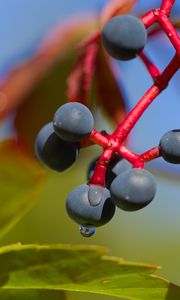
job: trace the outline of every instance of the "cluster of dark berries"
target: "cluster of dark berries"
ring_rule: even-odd
[[[116,153],[115,153],[108,165],[105,178],[105,188],[99,185],[89,184],[84,184],[71,191],[67,199],[66,206],[68,214],[71,218],[81,226],[81,233],[85,236],[91,236],[94,232],[94,228],[105,224],[113,217],[116,206],[126,211],[136,211],[148,205],[154,198],[156,190],[156,184],[154,178],[147,170],[135,168],[131,168],[131,164]],[[80,103],[73,102],[65,104],[59,108],[55,114],[53,122],[46,125],[41,129],[37,137],[35,145],[37,157],[48,167],[56,171],[63,171],[72,165],[75,161],[78,155],[79,150],[78,145],[79,141],[90,135],[94,124],[92,115],[88,108]],[[180,163],[180,130],[175,130],[165,134],[160,141],[160,151],[165,160],[172,163]],[[97,161],[98,163],[99,157],[90,164],[88,171],[88,181],[92,177]]]
[[[79,103],[75,102],[76,103],[69,103],[65,104],[58,109],[55,114],[53,122],[46,124],[40,131],[37,137],[35,145],[35,151],[37,156],[45,165],[54,170],[60,172],[65,170],[73,164],[77,158],[79,153],[79,149],[78,142],[83,139],[89,136],[94,126],[94,122],[93,117],[89,109],[85,106]]]
[[[118,153],[118,148],[114,147],[109,160],[107,161],[97,158],[93,161],[89,167],[88,174],[88,183],[81,185],[69,193],[66,203],[67,213],[74,221],[80,225],[81,234],[87,237],[95,233],[95,228],[103,225],[110,221],[114,215],[116,206],[126,211],[136,211],[148,205],[154,198],[156,191],[156,183],[153,175],[142,167],[133,166]],[[89,109],[84,105],[77,102],[70,102],[61,106],[56,112],[52,123],[46,124],[40,131],[35,142],[36,156],[47,166],[56,171],[64,171],[74,163],[78,155],[80,147],[80,143],[85,139],[91,138],[91,135],[94,128],[94,119]],[[112,18],[105,26],[102,33],[102,41],[105,48],[112,57],[123,60],[128,60],[137,56],[145,46],[147,38],[147,32],[142,21],[135,17],[130,15],[125,15]],[[167,133],[162,137],[158,148],[160,155],[167,161],[173,163],[180,163],[180,130],[174,130]],[[96,167],[101,164],[106,170],[103,184],[97,184],[99,182],[91,179],[96,171]],[[112,148],[112,144],[106,145],[106,150]]]

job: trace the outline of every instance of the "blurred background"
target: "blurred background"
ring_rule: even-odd
[[[95,146],[88,149],[82,150],[78,162],[63,174],[56,174],[52,173],[38,203],[1,241],[1,245],[14,242],[31,243],[72,243],[105,245],[109,250],[111,255],[120,256],[127,260],[141,261],[162,266],[161,270],[156,273],[164,276],[175,283],[180,284],[179,271],[180,267],[180,166],[173,166],[160,159],[146,165],[153,173],[157,177],[158,189],[155,200],[146,208],[139,212],[127,213],[117,209],[115,216],[111,222],[105,226],[98,229],[96,235],[89,239],[81,237],[77,226],[68,217],[65,210],[65,200],[70,190],[86,181],[86,172],[88,164],[99,154],[100,149]],[[46,0],[0,0],[0,82],[4,81],[15,67],[25,62],[33,56],[43,41],[55,27],[68,22],[77,16],[86,15],[97,17],[108,0],[93,0],[89,1],[79,0],[54,1]],[[179,112],[180,108],[180,74],[176,73],[167,90],[163,92],[147,111],[132,132],[129,142],[131,149],[139,153],[157,145],[162,135],[168,130],[180,128]],[[151,80],[142,63],[137,58],[129,62],[119,62],[112,60],[118,81],[126,97],[128,109],[132,108],[151,84]],[[167,65],[174,53],[173,49],[164,34],[151,39],[147,46],[147,52],[161,70]],[[147,1],[139,0],[133,12],[135,14],[139,14],[150,8],[157,7],[161,1]],[[1,139],[13,134],[9,119],[2,122],[1,127]],[[97,128],[102,129],[112,130],[107,120],[98,112]],[[180,4],[177,0],[173,12],[173,17],[180,18]],[[77,300],[82,296],[78,295]]]

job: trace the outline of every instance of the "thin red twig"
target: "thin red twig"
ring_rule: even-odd
[[[93,129],[89,138],[92,141],[96,144],[97,144],[105,148],[107,148],[109,145],[109,139],[105,136],[100,133],[94,129],[94,131]]]
[[[119,147],[118,146],[116,151],[120,154],[120,155],[131,163],[133,164],[135,161],[139,159],[139,156],[135,153],[131,151],[131,150],[127,148],[123,145]]]
[[[165,14],[168,16],[170,13],[175,2],[175,0],[162,0],[162,2],[160,10]]]
[[[139,160],[140,159],[145,162],[147,162],[157,158],[161,156],[160,155],[159,147],[155,147],[145,152],[139,156]]]
[[[106,141],[102,141],[102,137],[96,133],[94,133],[94,137],[96,137],[96,143],[100,144],[101,143],[105,149],[102,155],[102,159],[107,152],[108,154],[108,162],[111,156],[114,151],[118,152],[119,154],[130,162],[131,162],[134,168],[144,168],[144,163],[152,160],[160,156],[159,149],[158,147],[153,148],[140,155],[134,153],[123,145],[124,142],[130,132],[142,115],[150,105],[156,98],[167,86],[169,82],[175,73],[179,70],[180,66],[180,41],[179,36],[176,30],[171,22],[168,17],[172,9],[175,0],[163,0],[160,9],[151,10],[147,13],[141,18],[146,28],[148,28],[156,22],[160,25],[168,37],[171,43],[175,49],[176,53],[172,60],[162,73],[160,71],[151,61],[143,51],[140,56],[146,67],[154,82],[153,86],[149,89],[136,105],[129,113],[125,118],[118,126],[112,135],[106,137]],[[104,181],[105,175],[102,171],[101,162],[100,165],[98,163],[93,176],[90,182],[91,184],[99,182],[99,183],[104,185]],[[104,173],[107,167],[104,167]],[[100,179],[101,175],[103,177]],[[108,153],[108,149],[110,150]]]
[[[90,180],[89,183],[90,184],[95,184],[100,185],[104,187],[105,185],[105,177],[108,165],[110,161],[113,151],[110,147],[109,149],[104,150],[100,158],[97,162],[96,165],[93,175]]]
[[[156,77],[160,75],[161,73],[161,71],[157,68],[155,64],[154,65],[148,56],[146,56],[148,55],[143,52],[145,51],[142,51],[139,56],[140,56],[140,57],[144,63],[147,69],[153,80],[154,82],[156,78]]]
[[[169,39],[170,42],[175,50],[175,54],[171,61],[162,73],[157,67],[148,57],[143,51],[140,56],[146,67],[154,82],[147,92],[143,96],[135,106],[128,114],[111,135],[100,133],[94,129],[91,134],[89,139],[90,143],[98,144],[104,148],[103,152],[97,164],[93,175],[89,183],[94,184],[105,185],[105,178],[107,167],[114,152],[118,152],[122,157],[128,160],[132,164],[133,168],[143,168],[145,163],[159,157],[160,156],[159,147],[155,147],[139,155],[133,152],[124,145],[128,135],[142,115],[161,92],[167,87],[169,82],[173,76],[180,68],[180,39],[178,33],[169,18],[169,15],[176,0],[162,0],[160,9],[154,9],[146,13],[141,19],[147,29],[148,28],[155,23],[158,23]],[[87,48],[95,43],[98,43],[100,38],[100,34],[96,32],[83,42],[83,46]],[[90,77],[88,80],[88,87],[89,85]],[[90,62],[93,60],[89,58]]]

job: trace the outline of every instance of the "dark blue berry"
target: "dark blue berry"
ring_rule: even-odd
[[[52,123],[49,123],[43,127],[38,134],[35,143],[35,151],[36,155],[40,161],[48,167],[54,170],[59,172],[63,171],[71,166],[75,161],[78,155],[78,149],[76,144],[70,143],[65,141],[61,139],[55,134]]]
[[[96,164],[100,157],[96,157],[98,158],[93,159],[89,165],[88,167],[87,174],[87,180],[89,181],[93,175],[95,167],[96,167]]]
[[[166,161],[175,164],[180,164],[180,129],[176,129],[178,130],[173,130],[168,132],[163,135],[160,141],[159,149],[162,156]]]
[[[80,103],[76,102],[71,102],[63,105],[56,111],[53,122],[55,131],[58,136],[66,141],[75,142],[79,141],[89,136],[94,126],[94,120],[92,115],[89,109],[84,105]]]
[[[116,177],[112,184],[110,189],[112,201],[120,208],[126,211],[133,211],[138,210],[148,205],[153,199],[155,195],[156,191],[156,183],[153,175],[149,172],[143,169],[139,169],[133,168],[135,169],[128,170],[122,173]]]
[[[121,159],[116,163],[112,169],[112,172],[117,176],[122,173],[130,169],[131,169],[132,165],[127,160],[122,158],[123,159]]]
[[[141,51],[145,46],[147,39],[147,32],[144,25],[141,20],[134,16],[130,15],[124,15],[118,16],[112,18],[105,26],[102,32],[102,41],[105,48],[110,55],[115,58],[121,60],[128,60],[136,57]]]
[[[69,195],[66,202],[66,207],[68,215],[76,222],[81,225],[85,227],[97,227],[103,225],[111,220],[114,214],[115,210],[115,206],[112,202],[110,198],[110,194],[108,190],[99,186],[93,185],[88,185],[84,184],[71,191]]]
[[[112,158],[107,168],[107,170],[105,180],[106,187],[109,189],[113,180],[114,180],[116,176],[125,171],[128,169],[130,169],[131,165],[128,161],[124,159],[119,155],[115,153],[115,154]],[[88,182],[90,179],[93,175],[96,164],[100,157],[95,158],[90,164],[88,169],[87,176]]]

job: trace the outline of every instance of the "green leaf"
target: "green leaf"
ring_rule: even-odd
[[[158,267],[137,263],[127,262],[119,258],[105,256],[105,252],[104,248],[93,246],[54,245],[48,246],[28,245],[24,246],[18,245],[13,245],[0,248],[0,292],[4,292],[4,298],[8,296],[11,291],[18,289],[18,291],[35,290],[62,291],[85,292],[108,295],[126,299],[137,300],[175,300],[180,299],[180,287],[174,285],[162,278],[152,275]]]
[[[27,290],[29,289],[24,290],[12,289],[7,291],[6,289],[0,289],[0,299],[7,300],[41,300],[39,299],[48,300],[67,300],[68,298],[64,292],[60,291],[38,290],[34,289]]]
[[[24,150],[13,141],[0,142],[0,209],[0,238],[11,229],[34,204],[38,200],[38,196],[45,178],[45,174],[35,161],[26,154]]]

